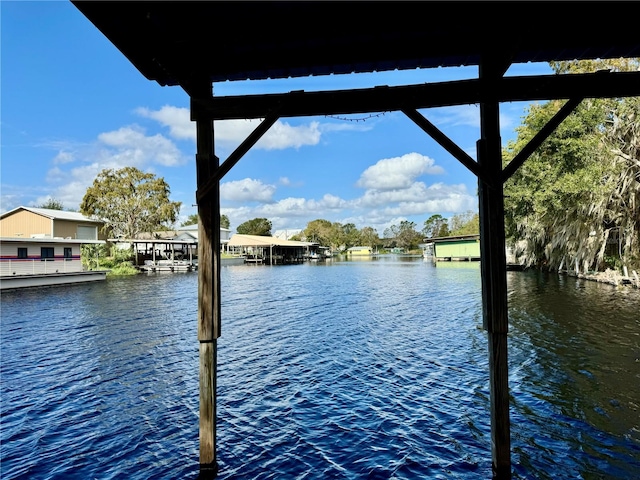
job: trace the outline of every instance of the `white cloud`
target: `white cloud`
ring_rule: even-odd
[[[195,122],[190,121],[190,109],[165,105],[159,110],[150,110],[144,107],[140,107],[136,109],[136,113],[143,117],[150,118],[157,121],[162,125],[169,128],[170,135],[174,138],[191,140],[195,141],[196,137],[196,129]]]
[[[268,150],[279,150],[319,144],[321,134],[318,122],[312,122],[306,125],[293,126],[285,122],[277,121],[264,135],[256,144],[253,148]],[[255,129],[259,125],[259,121],[237,120],[229,120],[215,122],[215,138],[216,142],[227,148],[234,148],[247,138]]]
[[[428,187],[423,182],[414,182],[409,188],[383,191],[377,190],[369,190],[361,197],[354,202],[359,208],[374,208],[387,205],[393,205],[398,204],[406,206],[413,205],[430,205],[426,211],[432,211],[432,205],[446,203],[454,199],[459,199],[472,200],[476,198],[469,194],[464,184],[454,185],[445,185],[441,183],[435,184]],[[406,214],[416,213],[413,206]],[[453,211],[448,209],[442,209],[442,211]]]
[[[98,174],[104,168],[121,168],[114,164],[106,164],[93,163],[74,168],[70,170],[63,170],[57,167],[50,169],[47,173],[47,183],[56,187],[52,196],[61,201],[66,208],[77,208],[81,202],[87,188],[91,185]]]
[[[303,125],[293,126],[285,122],[277,121],[256,144],[254,148],[268,150],[279,150],[319,144],[322,131],[336,130],[340,128],[328,125],[321,126],[318,121]],[[169,128],[169,134],[174,138],[181,140],[185,139],[196,140],[196,133],[195,122],[191,122],[189,109],[167,105],[158,110],[151,110],[142,106],[136,109],[137,115],[155,120],[163,126]],[[216,148],[233,149],[246,139],[255,129],[262,120],[225,120],[214,122],[214,139],[216,143]]]
[[[386,217],[397,215],[399,216],[424,215],[431,213],[452,212],[460,212],[472,210],[476,210],[478,206],[477,199],[469,195],[453,194],[445,198],[427,199],[421,202],[403,202],[396,205],[387,207],[379,212]]]
[[[287,177],[282,177],[279,179],[279,183],[284,186],[290,186],[291,184],[291,182],[289,178]]]
[[[62,182],[67,177],[67,173],[57,166],[52,168],[47,172],[46,179],[47,182],[50,183]]]
[[[54,165],[55,164],[65,164],[70,163],[76,160],[73,154],[69,152],[65,151],[60,151],[53,160]]]
[[[87,145],[67,145],[65,150],[60,150],[52,160],[53,167],[48,170],[46,177],[46,195],[41,197],[45,202],[48,195],[63,202],[66,208],[78,208],[86,191],[102,169],[118,169],[129,166],[153,173],[153,167],[157,165],[173,167],[186,163],[186,158],[178,149],[172,141],[159,134],[148,136],[141,127],[134,125],[103,133],[97,136],[97,141]]]
[[[465,126],[480,129],[480,118],[479,105],[465,105],[450,107],[440,107],[429,110],[425,116],[437,126]],[[502,111],[499,114],[501,130],[512,129],[514,122],[512,116]]]
[[[346,119],[341,123],[324,123],[319,125],[320,130],[322,133],[331,132],[340,132],[344,131],[355,132],[364,132],[372,130],[374,127],[373,121],[364,121],[360,122]]]
[[[280,217],[286,218],[295,217],[314,217],[308,219],[322,218],[332,213],[339,212],[349,206],[348,202],[334,195],[326,194],[320,200],[290,197],[278,201],[270,204],[259,205],[254,211],[257,217],[267,217],[265,218]]]
[[[238,202],[243,201],[255,201],[263,203],[271,202],[276,189],[274,185],[265,184],[258,180],[247,178],[242,180],[226,182],[220,185],[220,196],[222,200]]]
[[[261,139],[256,145],[256,147],[268,150],[279,150],[292,147],[297,148],[309,145],[318,145],[321,135],[318,121],[313,121],[308,125],[292,126],[288,123],[277,121]]]
[[[221,213],[226,214],[235,226],[254,218],[267,218],[271,221],[274,228],[304,228],[309,221],[319,218],[325,218],[331,215],[339,214],[345,209],[349,207],[349,202],[330,194],[326,194],[320,200],[291,197],[285,198],[275,202],[263,204],[253,207],[244,206],[236,208],[225,207],[221,208]]]
[[[0,197],[0,213],[4,213],[20,206],[20,195],[14,194],[9,194],[3,193]],[[3,190],[4,192],[4,185]]]
[[[434,160],[429,157],[413,152],[399,157],[383,159],[365,170],[356,184],[357,186],[369,189],[385,190],[409,188],[417,177],[427,174],[440,174],[445,171],[439,166],[435,165]]]
[[[98,140],[111,150],[103,154],[113,159],[122,166],[134,166],[139,167],[155,163],[166,166],[175,166],[185,163],[185,158],[173,142],[159,134],[151,136],[146,136],[142,128],[135,126],[127,126],[114,131],[102,133],[98,136]]]
[[[478,128],[480,127],[480,120],[479,105],[460,105],[462,106],[448,107],[441,107],[430,109],[425,113],[425,117],[437,126],[466,126]]]

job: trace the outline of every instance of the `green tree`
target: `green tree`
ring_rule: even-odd
[[[377,231],[373,228],[369,226],[363,227],[360,231],[360,238],[359,242],[361,246],[369,246],[372,248],[376,248],[380,244],[380,240]]]
[[[50,197],[42,204],[38,207],[40,208],[56,210],[64,210],[63,202],[59,200],[52,197]]]
[[[187,226],[191,225],[198,224],[199,220],[198,214],[191,214],[186,218],[188,219],[181,223],[181,226]],[[220,219],[220,227],[230,229],[230,222],[228,216],[224,214],[221,214]]]
[[[268,219],[264,218],[255,218],[245,222],[241,224],[237,227],[237,233],[242,234],[250,235],[271,236],[272,223]]]
[[[468,210],[467,212],[456,214],[449,220],[450,232],[448,235],[453,236],[475,234],[479,234],[479,214]]]
[[[517,171],[505,185],[505,213],[507,237],[523,245],[523,258],[526,264],[560,268],[564,265],[584,271],[605,266],[609,238],[615,234],[621,234],[621,262],[635,264],[639,263],[640,175],[639,136],[640,100],[636,97],[620,99],[586,99],[576,109]],[[505,164],[520,150],[561,107],[562,102],[552,101],[544,104],[532,106],[518,131],[517,140],[509,143],[504,153]],[[565,62],[552,64],[558,73],[577,72],[589,72],[604,68],[619,70],[634,70],[640,67],[638,59],[613,61]]]
[[[142,232],[152,232],[157,230],[168,229],[176,220],[181,203],[169,201],[170,188],[163,178],[157,178],[152,174],[143,172],[133,167],[125,167],[119,170],[105,169],[99,173],[92,185],[87,189],[79,209],[83,214],[103,221],[105,231],[110,231],[114,237],[135,238]]]
[[[323,246],[328,246],[331,244],[332,232],[333,228],[330,221],[322,219],[318,219],[308,222],[307,226],[303,231],[303,237],[309,242],[316,242]]]
[[[398,227],[395,225],[394,225],[387,227],[383,232],[383,238],[386,239],[394,239],[396,236]]]
[[[185,221],[181,223],[181,226],[186,226],[198,224],[199,219],[198,214],[190,214]]]
[[[349,248],[357,245],[359,239],[360,233],[357,228],[353,223],[342,224],[341,231],[341,245],[345,245],[345,248]]]
[[[430,217],[424,222],[424,226],[421,232],[425,238],[431,238],[449,236],[449,231],[447,219],[443,217],[439,214],[435,214]]]
[[[340,250],[347,247],[346,246],[343,240],[343,225],[339,222],[333,222],[331,226],[331,230],[329,242],[326,246],[330,246],[332,250]]]
[[[418,244],[422,241],[422,235],[415,230],[416,226],[415,222],[404,220],[400,224],[397,228],[397,233],[396,237],[397,245],[406,250],[411,250],[417,248]]]

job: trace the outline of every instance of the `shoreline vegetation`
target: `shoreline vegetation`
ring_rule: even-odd
[[[623,272],[608,268],[604,271],[598,272],[577,273],[571,270],[558,270],[558,274],[566,275],[567,276],[596,282],[610,285],[616,287],[628,287],[640,289],[640,274],[633,270],[627,274]],[[98,261],[92,260],[92,264],[88,270],[108,270],[107,276],[112,276],[135,275],[141,273],[132,263],[130,259],[117,258],[118,254],[114,257],[102,257]],[[222,253],[220,258],[238,258],[238,256],[226,253]],[[542,271],[542,269],[535,267],[528,267],[531,269]]]
[[[634,269],[630,275],[625,275],[621,272],[611,269],[607,269],[603,272],[577,273],[573,271],[559,271],[559,273],[572,277],[603,283],[618,287],[619,286],[630,286],[637,289],[640,288],[640,276]]]

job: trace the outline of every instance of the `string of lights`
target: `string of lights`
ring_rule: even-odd
[[[347,121],[354,122],[360,122],[360,121],[364,122],[367,120],[384,116],[387,112],[382,112],[374,114],[370,114],[365,117],[353,118],[344,117],[333,115],[326,115],[325,118],[329,118],[337,120]]]

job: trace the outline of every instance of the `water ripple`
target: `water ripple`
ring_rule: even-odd
[[[391,260],[254,268],[242,266],[223,267],[223,334],[218,344],[218,457],[221,479],[346,479],[491,478],[488,375],[486,337],[482,329],[479,265],[475,264],[445,265]],[[197,274],[157,274],[68,287],[1,293],[1,471],[3,479],[195,479],[198,475],[198,411]],[[561,278],[510,273],[510,372],[514,478],[628,478],[640,469],[639,378],[640,352],[639,297]]]

